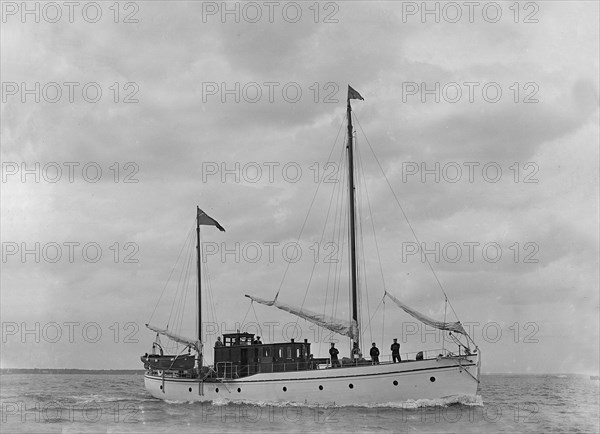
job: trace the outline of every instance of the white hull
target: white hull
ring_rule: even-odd
[[[479,381],[480,355],[459,358],[453,357],[386,364],[272,373],[260,373],[245,378],[201,382],[197,379],[170,378],[145,374],[145,387],[154,397],[166,400],[188,402],[192,401],[205,402],[221,399],[237,402],[293,402],[311,405],[385,404],[424,399],[433,400],[442,399],[451,401],[466,396],[476,397]]]

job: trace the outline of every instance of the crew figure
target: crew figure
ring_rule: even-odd
[[[399,362],[401,362],[400,351],[400,345],[397,341],[397,337],[392,340],[394,341],[392,345],[391,344],[392,358],[394,363]]]
[[[331,359],[331,363],[332,367],[337,367],[341,366],[339,361],[338,358],[339,351],[335,348],[335,344],[331,342],[331,347],[329,350],[330,357]]]
[[[370,350],[370,354],[372,362],[372,364],[379,364],[379,358],[380,352],[378,348],[377,347],[375,342],[373,342]]]
[[[359,359],[362,359],[362,354],[359,348],[359,346],[358,342],[354,342],[352,352],[352,359],[354,363],[357,363]]]
[[[215,347],[219,347],[223,346],[223,341],[222,343],[220,335],[217,339],[216,344],[215,342]]]

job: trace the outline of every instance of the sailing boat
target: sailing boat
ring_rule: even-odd
[[[481,352],[459,322],[437,321],[411,308],[386,291],[383,296],[413,317],[425,324],[448,333],[457,348],[453,353],[446,348],[429,352],[420,352],[398,363],[384,361],[378,362],[352,357],[350,362],[340,364],[336,357],[313,359],[309,340],[271,343],[261,343],[253,334],[240,332],[224,334],[214,347],[214,365],[205,367],[202,334],[201,302],[202,298],[201,271],[200,226],[207,225],[226,230],[216,221],[197,207],[196,228],[198,285],[197,290],[197,338],[187,338],[165,328],[146,325],[158,335],[151,354],[145,354],[141,359],[146,369],[144,386],[156,398],[177,401],[198,401],[202,402],[224,399],[236,402],[293,402],[315,405],[333,404],[343,405],[396,403],[420,399],[454,401],[476,397],[480,380]],[[364,100],[356,90],[348,86],[347,111],[347,165],[349,244],[350,320],[343,320],[278,301],[279,292],[273,301],[246,294],[253,302],[276,307],[350,339],[353,357],[360,351],[360,320],[359,315],[356,213],[353,129],[351,99]],[[186,346],[188,354],[165,355],[160,342],[160,335]]]

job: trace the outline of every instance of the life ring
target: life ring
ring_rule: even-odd
[[[162,377],[163,375],[163,371],[161,370],[157,370],[157,375]]]

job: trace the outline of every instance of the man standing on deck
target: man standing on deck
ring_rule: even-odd
[[[331,359],[331,363],[332,367],[339,367],[340,365],[338,358],[339,351],[335,348],[335,344],[331,342],[331,349],[330,347],[329,352]]]
[[[400,350],[400,345],[397,341],[397,337],[392,340],[394,341],[391,347],[393,362],[396,363],[396,360],[401,363]]]
[[[379,364],[379,358],[380,352],[378,348],[377,347],[375,342],[373,342],[370,351],[370,353],[372,364]]]

